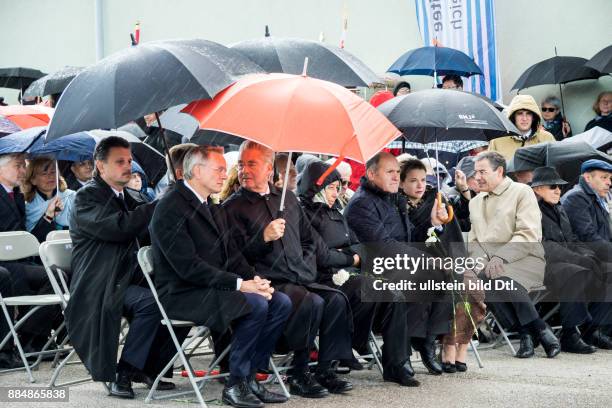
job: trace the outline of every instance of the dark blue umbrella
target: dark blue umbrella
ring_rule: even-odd
[[[407,52],[400,57],[391,65],[387,71],[402,75],[425,75],[432,76],[453,74],[465,77],[484,74],[471,57],[460,51],[452,48],[428,46],[411,50]]]
[[[37,140],[43,141],[42,136],[46,130],[46,127],[34,127],[16,132],[4,137],[0,138],[0,155],[15,153],[24,153],[28,151]]]

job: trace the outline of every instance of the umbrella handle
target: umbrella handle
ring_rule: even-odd
[[[442,219],[440,220],[444,223],[442,224],[447,224],[451,222],[453,220],[454,216],[454,210],[452,206],[453,205],[448,204],[447,207],[448,216],[446,219]],[[440,209],[442,205],[442,193],[438,190],[436,197],[436,204],[438,209]]]

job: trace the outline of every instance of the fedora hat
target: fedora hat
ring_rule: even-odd
[[[530,183],[531,187],[543,186],[550,185],[564,185],[568,183],[561,178],[554,167],[544,166],[546,167],[539,167],[534,170],[533,175],[532,182]]]

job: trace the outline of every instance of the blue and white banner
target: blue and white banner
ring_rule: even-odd
[[[495,101],[500,100],[502,96],[496,40],[494,0],[415,0],[418,24],[425,46],[435,45],[453,48],[462,51],[471,57],[481,69],[484,75],[474,75],[464,82],[464,89],[473,92],[485,95]]]

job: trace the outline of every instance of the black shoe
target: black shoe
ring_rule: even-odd
[[[403,386],[415,387],[420,385],[419,381],[414,378],[415,374],[409,359],[404,364],[385,367],[383,374],[384,381],[394,382],[399,384]]]
[[[597,349],[593,346],[586,343],[581,337],[579,333],[574,330],[570,333],[564,333],[561,338],[561,350],[564,352],[579,354],[589,354],[594,353]]]
[[[558,355],[561,351],[561,347],[560,343],[558,339],[549,327],[547,327],[539,333],[539,339],[545,351],[548,358],[553,358]]]
[[[129,373],[125,371],[119,371],[117,375],[116,381],[111,383],[110,391],[110,395],[121,398],[130,399],[134,399],[135,397],[132,386]]]
[[[463,362],[457,361],[456,360],[455,365],[457,372],[466,372],[468,368],[467,369],[467,364]]]
[[[455,373],[458,371],[456,366],[454,363],[446,362],[442,362],[441,366],[444,373]]]
[[[16,352],[16,350],[10,349],[6,350],[0,351],[0,369],[6,369],[19,368],[24,366],[22,361]]]
[[[520,346],[515,356],[517,358],[529,358],[534,356],[534,346],[532,336],[526,333],[521,335],[520,340]]]
[[[438,375],[442,374],[443,370],[441,365],[437,360],[435,354],[435,339],[426,339],[422,347],[419,348],[415,347],[415,348],[420,354],[423,365],[427,368],[429,373],[433,375]]]
[[[150,376],[141,371],[135,371],[131,373],[131,379],[133,382],[146,384],[149,389],[152,388],[155,379],[150,377]],[[160,380],[157,385],[157,390],[162,391],[172,390],[176,388],[176,386],[174,383]]]
[[[352,370],[359,371],[364,369],[364,367],[357,359],[353,357],[352,359],[344,360],[339,360],[338,368],[339,367],[346,367],[350,370]]]
[[[353,387],[351,383],[338,377],[333,368],[320,372],[315,373],[315,379],[324,387],[331,393],[336,394],[347,392],[353,389]]]
[[[325,387],[318,383],[313,374],[308,371],[299,373],[290,377],[289,381],[290,389],[290,393],[307,398],[321,398],[329,395],[329,391]]]
[[[598,328],[586,337],[585,335],[585,341],[589,344],[601,349],[612,350],[612,338],[606,335],[601,329],[602,328]]]
[[[261,402],[266,403],[283,403],[289,400],[285,395],[277,393],[272,392],[268,390],[261,384],[252,376],[248,382],[249,387],[252,392]]]
[[[264,406],[264,404],[258,397],[254,395],[246,381],[241,381],[229,387],[225,386],[222,393],[222,399],[223,403],[240,408],[259,408]]]

